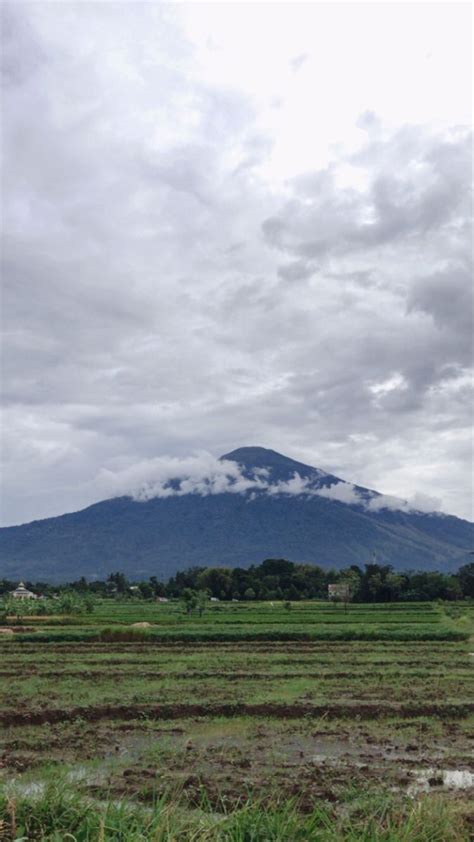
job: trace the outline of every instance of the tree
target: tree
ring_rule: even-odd
[[[94,598],[91,594],[88,594],[84,597],[83,602],[85,610],[85,613],[93,613],[95,609],[96,602]]]
[[[87,593],[88,591],[88,584],[86,579],[83,575],[79,580],[71,584],[72,589],[82,593]]]
[[[154,595],[154,590],[152,584],[149,582],[141,582],[139,585],[139,592],[144,599],[151,599]]]
[[[381,594],[383,587],[383,582],[382,578],[381,573],[377,572],[369,576],[367,580],[367,587],[370,595],[373,602],[377,602],[381,600]]]
[[[51,609],[51,613],[66,614],[66,615],[90,613],[94,610],[94,602],[90,597],[86,599],[82,599],[78,597],[72,592],[65,592],[60,595],[58,599],[49,601],[49,608]]]
[[[185,588],[182,593],[182,599],[184,603],[185,610],[187,615],[191,615],[196,609],[200,617],[203,615],[204,611],[207,606],[209,598],[209,594],[207,590],[201,589],[197,591],[191,588]]]
[[[161,582],[159,582],[156,576],[151,576],[149,580],[151,587],[152,587],[154,596],[156,597],[165,595],[165,585]]]
[[[209,599],[209,595],[208,591],[200,589],[197,593],[196,608],[197,606],[198,613],[200,617],[203,615],[204,611],[207,606]]]
[[[295,601],[301,600],[301,593],[293,583],[284,592],[285,599]]]
[[[232,592],[232,571],[227,568],[217,567],[215,568],[208,568],[200,572],[196,581],[197,587],[202,590],[209,591],[211,595],[220,599],[229,599]]]
[[[338,585],[340,585],[340,600],[343,604],[345,613],[347,613],[348,604],[353,600],[360,586],[360,576],[353,570],[348,568],[343,574],[339,580]]]
[[[244,598],[247,600],[253,600],[256,598],[256,594],[254,589],[250,587],[245,590],[244,594]]]
[[[129,584],[128,580],[124,574],[120,572],[116,572],[109,575],[107,583],[111,590],[115,589],[118,594],[124,594],[128,590]]]
[[[405,583],[405,580],[403,576],[392,572],[387,575],[385,582],[386,587],[390,594],[390,600],[396,601],[400,596],[402,590]]]
[[[463,590],[460,582],[457,576],[447,576],[446,579],[446,598],[449,600],[457,600],[462,599],[463,595]]]
[[[327,592],[327,572],[315,565],[303,564],[295,564],[295,573],[292,577],[292,582],[307,598],[324,597]]]
[[[198,596],[196,591],[190,588],[184,588],[182,595],[182,599],[184,603],[185,609],[187,615],[191,615],[193,611],[196,607],[198,603]]]
[[[31,612],[29,600],[18,599],[10,597],[5,600],[5,606],[6,616],[11,615],[15,616],[18,623],[21,618]]]
[[[471,563],[461,566],[457,574],[464,596],[474,598],[474,563]]]
[[[261,576],[274,576],[279,578],[292,575],[295,566],[293,562],[282,559],[265,559],[261,564],[259,568]]]

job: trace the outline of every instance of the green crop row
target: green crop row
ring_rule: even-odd
[[[459,641],[469,639],[469,632],[453,628],[440,627],[384,628],[366,628],[362,626],[349,628],[321,628],[317,630],[279,630],[271,629],[259,630],[247,629],[226,630],[204,629],[168,630],[156,629],[135,629],[119,627],[111,627],[102,629],[43,631],[15,635],[15,642],[54,642],[69,641],[74,642],[89,641],[133,641],[146,643],[163,642],[250,641],[310,641],[314,640],[329,641]],[[8,645],[8,639],[4,645]]]

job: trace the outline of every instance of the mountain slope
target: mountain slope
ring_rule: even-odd
[[[165,579],[179,570],[194,565],[247,566],[268,557],[279,557],[337,567],[365,563],[375,551],[378,562],[391,563],[397,569],[454,569],[473,544],[474,525],[454,517],[388,510],[367,511],[362,502],[378,495],[368,489],[358,488],[361,503],[350,504],[318,495],[336,484],[353,489],[335,477],[264,448],[242,448],[221,458],[240,463],[243,475],[252,476],[261,470],[273,485],[291,481],[297,475],[305,480],[304,493],[270,493],[264,490],[241,493],[184,494],[180,496],[158,497],[139,503],[129,497],[120,497],[95,504],[79,512],[0,530],[0,576],[57,581],[76,579],[82,575],[101,578],[116,570],[121,570],[133,578],[145,578],[153,574]]]

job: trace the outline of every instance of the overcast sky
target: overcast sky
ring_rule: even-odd
[[[444,511],[471,518],[472,314],[470,200],[470,3],[205,4],[24,2],[3,3],[3,301],[6,338],[2,372],[5,411],[3,436],[3,525],[72,511],[104,497],[103,477],[123,476],[157,457],[188,457],[198,450],[218,455],[242,445],[263,445],[385,494],[412,498],[418,491],[436,498]]]

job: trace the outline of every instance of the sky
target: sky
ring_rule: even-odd
[[[397,497],[432,501],[432,508],[472,519],[472,403],[471,62],[471,8],[469,3],[291,3],[25,2],[2,3],[2,325],[3,459],[2,525],[9,525],[73,511],[126,488],[128,478],[152,477],[159,466],[199,464],[216,473],[215,457],[246,444],[269,447],[349,481]]]

